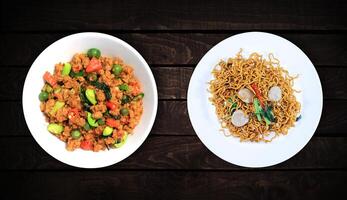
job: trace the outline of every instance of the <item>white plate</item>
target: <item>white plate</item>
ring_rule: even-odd
[[[188,109],[189,115],[193,128],[204,145],[216,155],[226,161],[240,166],[251,167],[264,167],[274,165],[282,162],[290,158],[300,151],[308,142],[313,135],[318,125],[322,110],[322,105],[323,101],[321,84],[317,73],[313,65],[307,56],[294,44],[283,38],[272,34],[260,32],[247,32],[230,37],[219,43],[206,53],[199,63],[194,71],[190,81],[188,92]],[[221,59],[225,59],[229,57],[234,57],[241,47],[243,50],[243,56],[247,57],[251,52],[257,52],[265,56],[271,53],[280,60],[281,66],[288,70],[291,75],[299,74],[299,78],[295,80],[294,87],[303,91],[297,95],[297,97],[302,106],[301,111],[302,119],[296,123],[295,127],[291,128],[287,135],[275,138],[271,143],[240,142],[238,137],[227,137],[220,133],[221,126],[215,113],[215,108],[208,99],[211,95],[207,90],[209,86],[208,82],[213,79],[211,72],[213,68]]]
[[[27,75],[24,86],[22,102],[25,119],[31,133],[37,142],[45,151],[58,160],[67,164],[78,167],[87,168],[95,168],[108,166],[121,161],[132,154],[144,141],[148,135],[154,122],[157,110],[158,101],[156,84],[152,73],[148,65],[141,55],[132,46],[117,38],[109,35],[98,33],[80,33],[65,37],[55,42],[44,50],[33,63]],[[129,136],[127,141],[121,148],[97,152],[85,151],[80,149],[70,152],[65,149],[65,143],[60,140],[47,131],[47,123],[43,115],[40,110],[40,103],[38,96],[44,83],[42,77],[45,71],[49,71],[53,73],[55,63],[70,61],[73,55],[80,52],[84,52],[93,47],[100,49],[103,56],[117,56],[122,58],[128,64],[133,66],[135,75],[142,84],[145,95],[143,102],[144,107],[144,111],[139,124],[136,127],[133,134]]]

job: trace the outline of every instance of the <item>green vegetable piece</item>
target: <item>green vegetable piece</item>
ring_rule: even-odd
[[[73,78],[78,77],[84,76],[84,70],[78,71],[80,72],[75,72],[71,70],[69,75]]]
[[[112,70],[113,74],[117,76],[120,75],[120,74],[123,70],[122,66],[118,64],[114,64]]]
[[[94,57],[99,58],[101,54],[100,50],[96,48],[92,48],[88,50],[87,54],[89,58],[90,58]]]
[[[56,87],[53,92],[55,94],[57,94],[61,92],[61,87]]]
[[[89,124],[87,123],[85,123],[84,128],[86,131],[89,131],[91,128]]]
[[[257,116],[258,121],[260,121],[261,123],[262,119],[261,116],[262,110],[259,100],[256,98],[254,98],[253,103],[254,108],[256,116]]]
[[[55,113],[65,105],[65,103],[60,101],[56,101],[51,111],[50,112],[51,115],[55,114]]]
[[[49,84],[45,84],[42,90],[48,92],[49,93],[53,92],[53,89]]]
[[[91,103],[94,105],[97,103],[95,95],[95,91],[92,89],[88,89],[85,91],[85,95],[86,97],[89,101]]]
[[[71,64],[69,63],[64,63],[64,66],[62,71],[62,75],[65,76],[70,74],[71,68]]]
[[[116,141],[113,145],[115,148],[119,148],[124,145],[127,139],[128,135],[128,133],[124,131],[124,135],[123,136],[120,140],[118,138]]]
[[[125,95],[123,95],[121,100],[121,104],[125,104],[130,102],[131,100],[129,96]]]
[[[115,117],[114,115],[114,119],[119,120],[121,119],[121,116],[120,115],[116,115]]]
[[[122,108],[120,111],[121,115],[126,116],[129,114],[129,110],[126,108]]]
[[[53,123],[52,123],[48,125],[47,130],[52,133],[56,135],[58,135],[62,133],[64,129],[65,128],[61,125]]]
[[[132,99],[135,101],[145,98],[144,97],[144,93],[141,93],[139,94]]]
[[[103,136],[110,136],[112,134],[113,130],[113,128],[108,126],[106,126],[103,131]]]
[[[40,93],[39,96],[39,100],[42,101],[42,102],[47,100],[49,95],[48,94],[48,93],[44,91]]]
[[[97,81],[93,81],[89,83],[99,89],[102,89],[104,92],[107,100],[110,100],[112,97],[109,86],[108,87],[105,83],[101,83]]]
[[[267,117],[263,116],[264,117],[264,121],[265,121],[267,127],[270,123],[271,125],[271,122]]]
[[[95,119],[92,118],[92,114],[89,112],[87,112],[87,121],[90,126],[94,127],[98,127],[98,124]]]
[[[105,123],[106,122],[102,119],[98,119],[97,122],[99,125],[104,125]]]
[[[75,130],[71,132],[71,135],[73,139],[77,139],[81,137],[81,132],[79,130]]]
[[[124,91],[128,91],[129,90],[129,86],[126,84],[121,84],[119,87],[120,90]]]

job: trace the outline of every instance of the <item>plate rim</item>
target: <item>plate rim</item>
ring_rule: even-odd
[[[49,45],[38,55],[32,63],[27,73],[23,84],[22,95],[21,94],[22,100],[22,108],[25,121],[30,133],[38,145],[48,154],[57,160],[67,165],[80,168],[91,169],[102,168],[110,166],[120,162],[130,156],[138,150],[143,144],[148,137],[153,127],[156,117],[158,109],[158,94],[157,85],[153,73],[148,64],[141,54],[132,46],[123,40],[117,37],[107,34],[99,32],[80,32],[78,33],[70,34],[60,38]],[[115,41],[126,48],[137,57],[142,64],[145,69],[148,73],[150,82],[152,83],[153,87],[151,87],[154,96],[153,97],[154,100],[153,105],[153,112],[149,120],[149,124],[147,127],[145,136],[137,143],[139,143],[137,147],[131,150],[119,159],[106,162],[101,163],[95,163],[91,165],[82,165],[66,161],[58,157],[45,147],[41,143],[32,132],[34,131],[32,125],[28,123],[29,114],[26,110],[26,101],[27,97],[25,96],[27,88],[29,84],[29,77],[33,72],[33,67],[40,57],[51,48],[59,44],[63,40],[81,36],[84,37],[97,37],[111,40]],[[99,153],[97,152],[91,152],[94,153]]]
[[[205,147],[215,155],[221,159],[231,164],[242,167],[255,168],[261,168],[273,166],[284,162],[295,156],[297,154],[307,145],[312,138],[318,127],[321,117],[323,109],[323,93],[321,81],[317,71],[311,60],[309,58],[305,53],[305,52],[292,42],[278,35],[266,32],[256,31],[248,31],[250,32],[245,32],[232,35],[222,40],[216,44],[210,49],[205,53],[196,66],[194,70],[190,79],[188,88],[187,93],[187,104],[189,119],[194,130],[196,134]],[[198,132],[197,124],[194,123],[192,117],[192,106],[191,97],[193,76],[194,77],[196,76],[197,70],[207,56],[209,54],[220,45],[230,39],[236,37],[246,35],[251,35],[254,34],[265,35],[278,38],[285,41],[289,43],[306,57],[312,66],[314,71],[314,75],[318,80],[319,87],[319,91],[321,95],[319,99],[319,106],[320,108],[318,112],[318,120],[314,122],[313,126],[313,131],[310,136],[301,148],[296,149],[294,153],[286,158],[282,159],[278,162],[271,163],[259,165],[250,165],[244,164],[237,162],[233,162],[222,156],[211,147],[209,143],[206,142],[204,137],[200,134]]]

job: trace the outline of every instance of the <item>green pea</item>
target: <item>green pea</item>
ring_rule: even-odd
[[[113,130],[113,128],[108,126],[106,126],[103,131],[103,136],[108,136],[112,134]]]
[[[86,131],[89,131],[91,128],[89,124],[87,123],[85,123],[84,128]]]
[[[121,75],[120,74],[123,70],[122,66],[118,64],[114,64],[112,70],[113,74],[119,76],[117,75]]]
[[[94,105],[97,103],[95,95],[95,91],[92,89],[87,89],[85,92],[85,94],[90,103],[92,103]]]
[[[98,119],[97,122],[99,125],[104,125],[105,123],[106,122],[102,119]]]
[[[48,93],[43,91],[43,93],[42,91],[39,95],[39,100],[42,101],[46,101],[48,98]]]
[[[126,108],[122,108],[120,111],[121,115],[126,116],[129,114],[129,110]]]
[[[121,84],[119,87],[120,90],[124,91],[128,91],[129,90],[129,86],[126,84]]]
[[[65,76],[70,74],[71,68],[71,64],[69,63],[65,63],[62,71],[62,75]]]
[[[130,102],[131,100],[129,96],[125,95],[123,95],[121,101],[122,104],[125,104]]]
[[[53,123],[52,123],[48,125],[47,130],[52,133],[56,135],[58,135],[62,133],[64,129],[65,128],[61,125]]]
[[[77,139],[81,137],[81,132],[79,130],[75,130],[71,132],[71,134],[72,138]]]
[[[94,57],[99,58],[101,54],[100,50],[96,48],[92,48],[88,50],[87,54],[89,58],[90,58]]]

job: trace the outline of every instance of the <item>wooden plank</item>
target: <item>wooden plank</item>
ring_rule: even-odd
[[[194,69],[193,67],[160,67],[156,66],[151,68],[157,83],[159,99],[187,99],[187,91],[190,79]],[[320,77],[323,89],[323,94],[325,99],[330,99],[347,100],[347,68],[323,67],[325,68],[316,68]],[[0,67],[0,74],[7,74],[0,79],[0,100],[17,100],[21,99],[22,91],[28,68],[8,67]]]
[[[120,163],[107,167],[107,169],[124,169],[145,170],[153,169],[160,170],[164,169],[177,170],[244,170],[244,168],[228,163],[216,156],[206,148],[196,136],[158,136],[147,138],[144,144],[132,155]],[[341,159],[347,156],[347,137],[314,137],[305,148],[292,158],[280,164],[265,169],[343,169],[347,169],[347,159]],[[74,168],[58,161],[49,155],[30,137],[0,137],[0,150],[2,153],[2,160],[7,162],[0,162],[0,169],[13,170],[13,169],[22,170],[54,170],[71,169]]]
[[[228,34],[212,34],[190,33],[135,33],[111,34],[122,39],[127,42],[140,52],[149,64],[168,64],[172,65],[185,64],[196,64],[210,48],[222,40],[237,33],[233,32]],[[305,52],[315,65],[340,66],[347,66],[347,59],[344,58],[347,53],[347,38],[346,34],[307,34],[287,33],[289,34],[278,34],[291,41],[299,47]],[[31,65],[37,56],[51,43],[69,34],[45,34],[1,34],[2,42],[0,50],[0,65]]]
[[[186,103],[186,101],[159,101],[157,117],[152,130],[152,135],[196,135],[191,125],[188,114]],[[345,113],[347,109],[346,101],[324,101],[322,116],[318,127],[314,135],[323,136],[346,136],[347,117]],[[25,122],[23,114],[21,102],[0,102],[0,106],[5,114],[0,121],[0,125],[2,129],[0,136],[29,136],[30,134]]]
[[[68,200],[81,199],[114,199],[114,197],[121,199],[185,199],[189,200],[206,199],[240,199],[244,200],[265,199],[293,199],[302,200],[313,199],[317,200],[324,199],[339,199],[345,194],[344,190],[345,182],[347,175],[346,171],[261,171],[239,172],[197,172],[187,171],[183,172],[167,171],[75,171],[53,172],[23,172],[11,171],[9,172],[0,172],[3,181],[1,182],[2,190],[2,198],[7,199],[64,199]],[[11,192],[14,184],[18,192]]]
[[[95,1],[89,0],[80,0],[72,2],[68,0],[61,0],[57,2],[39,1],[28,1],[24,2],[17,0],[5,1],[1,3],[1,29],[9,31],[46,31],[69,30],[87,31],[92,30],[206,30],[286,30],[347,30],[345,13],[347,6],[346,1],[332,0],[328,2],[322,1],[315,1],[314,4],[308,1],[284,1],[278,2],[274,0],[255,1],[245,0],[231,1],[225,0],[221,0],[217,2],[204,0],[182,1],[146,1],[140,2],[135,0],[119,1],[106,0],[99,4],[95,4]],[[90,5],[93,5],[92,10]]]

